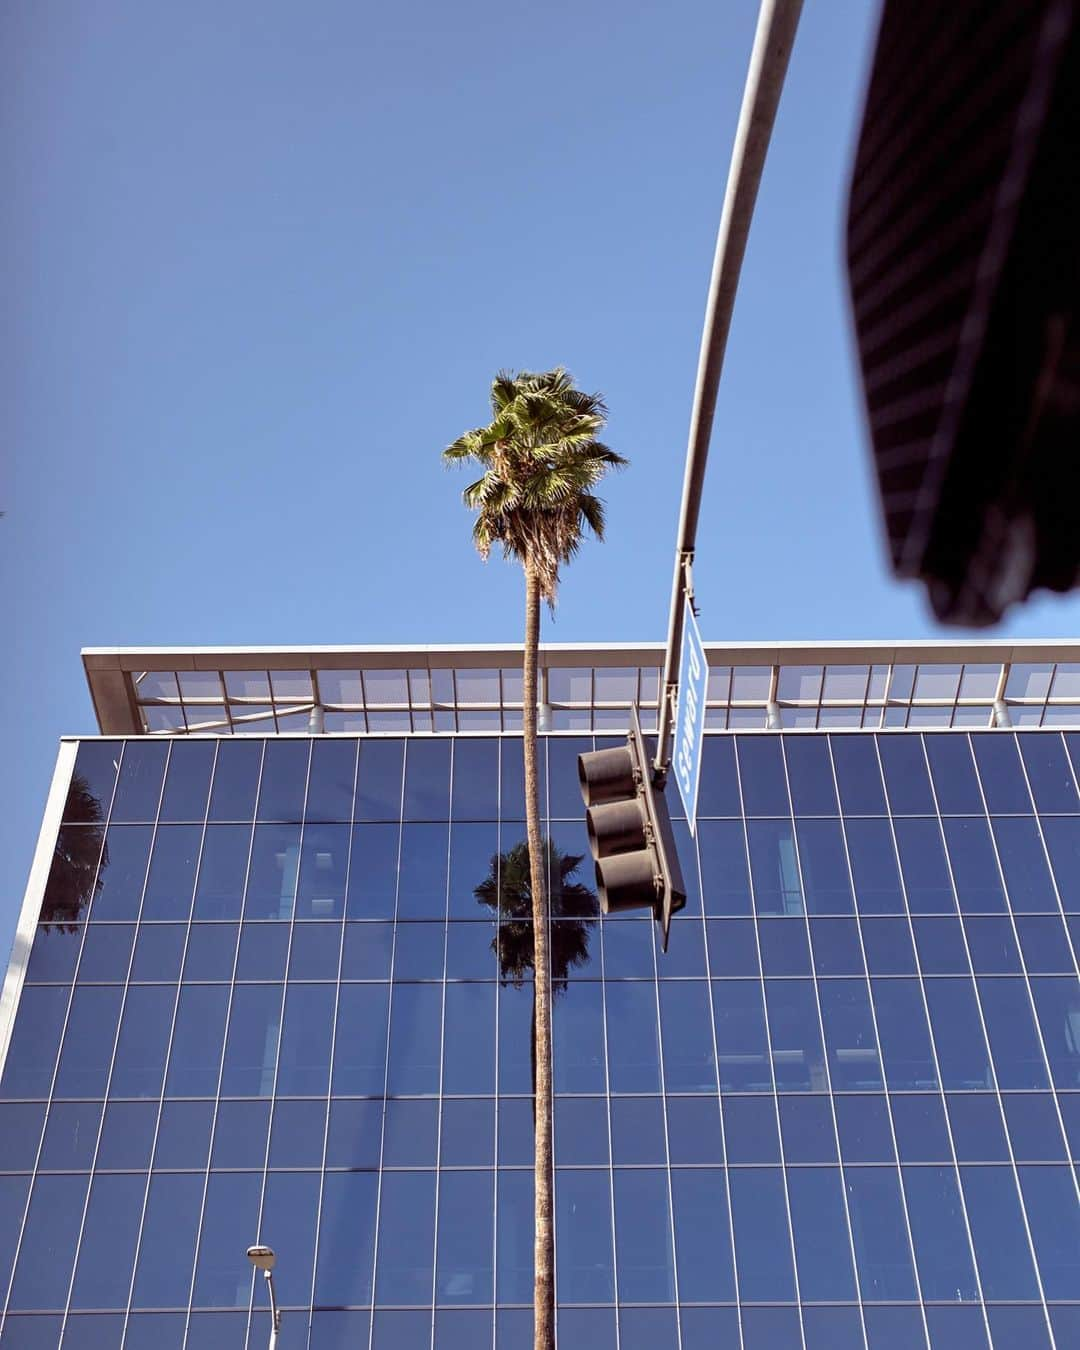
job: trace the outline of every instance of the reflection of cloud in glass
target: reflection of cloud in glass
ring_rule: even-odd
[[[85,777],[76,771],[72,777],[65,812],[66,823],[59,830],[52,864],[41,909],[40,920],[47,928],[53,923],[62,931],[71,931],[103,884],[101,874],[109,864],[108,849],[104,842],[104,812],[101,801],[92,793]]]

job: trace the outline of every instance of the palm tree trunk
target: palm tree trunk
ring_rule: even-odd
[[[533,919],[534,959],[535,1115],[534,1350],[555,1350],[553,1208],[551,1009],[551,977],[549,947],[547,894],[544,875],[545,857],[541,835],[537,764],[537,674],[541,595],[536,571],[526,565],[526,626],[524,650],[523,699],[525,798]]]

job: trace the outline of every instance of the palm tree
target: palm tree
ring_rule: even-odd
[[[565,369],[543,373],[499,372],[491,386],[492,423],[465,433],[444,451],[445,462],[474,461],[483,475],[463,491],[464,503],[477,513],[472,533],[475,545],[485,561],[495,545],[501,546],[504,557],[521,563],[525,577],[525,635],[523,665],[525,803],[534,945],[534,1030],[536,1050],[535,1132],[535,1237],[534,1350],[554,1350],[554,1281],[551,1045],[551,963],[537,780],[537,667],[541,599],[554,609],[561,567],[574,557],[587,530],[602,539],[605,510],[593,491],[609,469],[627,462],[598,439],[608,415],[602,397],[578,390]]]
[[[93,794],[85,777],[76,771],[72,777],[65,809],[65,821],[58,833],[52,864],[46,885],[39,920],[47,931],[54,924],[58,932],[72,933],[92,900],[103,887],[103,874],[109,863],[108,845],[105,841],[104,809],[99,799]]]
[[[535,970],[535,957],[530,856],[527,841],[523,840],[506,852],[492,856],[489,874],[473,891],[477,901],[491,909],[499,921],[491,945],[498,958],[501,984],[521,988]],[[599,912],[597,897],[589,887],[573,879],[584,855],[563,854],[550,839],[543,841],[549,912],[552,918],[550,950],[551,989],[553,998],[566,990],[570,969],[588,965],[590,936]],[[536,1119],[536,1051],[535,982],[533,978],[534,1006],[530,1042],[534,1124]]]

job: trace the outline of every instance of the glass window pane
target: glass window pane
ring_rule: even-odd
[[[871,1162],[893,1162],[895,1157],[886,1098],[880,1095],[837,1096],[835,1103],[841,1155],[845,1163]]]
[[[771,1064],[766,1033],[761,985],[758,981],[726,980],[713,980],[713,1005],[721,1087],[728,1091],[772,1091]]]
[[[75,988],[53,1093],[59,1097],[103,1097],[120,1011],[122,990],[114,986]]]
[[[885,802],[879,766],[873,737],[862,735],[838,736],[830,738],[842,809],[845,815],[885,815]]]
[[[803,899],[792,827],[789,821],[759,820],[748,821],[749,847],[756,909],[758,914],[801,914],[803,910]]]
[[[434,1272],[435,1173],[430,1171],[415,1172],[390,1172],[383,1175],[380,1198],[378,1260],[376,1284],[376,1300],[381,1303],[410,1305],[431,1303]]]
[[[149,1165],[156,1124],[157,1108],[154,1102],[119,1102],[113,1101],[106,1108],[97,1155],[96,1166],[103,1169],[145,1167]]]
[[[990,1300],[1037,1299],[1038,1292],[1012,1170],[1007,1167],[963,1167],[960,1174],[984,1298]]]
[[[1058,1119],[1056,1103],[1051,1094],[1007,1094],[1002,1100],[1010,1140],[1015,1158],[1019,1161],[1066,1161],[1065,1144]]]
[[[840,823],[826,820],[800,820],[797,825],[800,863],[808,913],[813,914],[844,914],[853,912],[851,886]]]
[[[285,1305],[306,1305],[311,1296],[315,1241],[316,1213],[319,1196],[319,1177],[317,1173],[281,1172],[270,1174],[267,1180],[260,1229],[260,1241],[272,1243],[278,1260],[275,1281],[278,1299]],[[294,1313],[293,1322],[301,1318]]]
[[[501,1168],[497,1175],[497,1273],[496,1298],[501,1303],[532,1303],[534,1286],[533,1263],[534,1202],[532,1170],[509,1171]],[[604,1173],[556,1173],[556,1204],[574,1205],[578,1197],[565,1195],[564,1178],[584,1176],[587,1180],[584,1189],[588,1191],[588,1180]],[[607,1236],[601,1238],[602,1245],[595,1255],[602,1261],[606,1251],[608,1273],[611,1269],[610,1202],[605,1184],[602,1202],[607,1208]],[[560,1302],[570,1302],[563,1280],[566,1267],[560,1238],[559,1259]],[[570,1209],[571,1227],[577,1215]],[[587,1207],[588,1196],[583,1198]]]
[[[670,1092],[716,1092],[716,1075],[707,986],[704,980],[662,981],[660,988],[661,1010],[661,1024],[663,1031],[665,1088]],[[609,999],[609,1019],[613,1006]]]
[[[455,820],[496,820],[498,816],[498,741],[485,739],[458,740],[454,746],[452,815]]]
[[[770,979],[765,982],[774,1073],[778,1090],[819,1091],[828,1087],[813,983],[808,980],[784,980]]]
[[[97,921],[135,919],[138,915],[146,874],[152,831],[150,826],[109,826],[97,878],[97,887],[90,918]]]
[[[920,736],[882,736],[878,742],[891,811],[896,815],[931,815],[935,808]]]
[[[398,859],[400,828],[397,824],[371,824],[355,826],[353,832],[347,906],[348,917],[357,919],[392,918],[395,911],[398,875]]]
[[[863,1299],[869,1300],[914,1300],[916,1296],[914,1276],[901,1201],[898,1174],[894,1168],[851,1167],[845,1173],[851,1223]]]
[[[937,1086],[937,1078],[924,1007],[918,981],[909,979],[875,979],[871,983],[878,1030],[887,1083],[891,1090],[910,1090]]]
[[[951,1149],[943,1105],[940,1097],[927,1094],[893,1096],[891,1100],[892,1118],[901,1162],[932,1162],[949,1160]]]
[[[297,883],[300,847],[300,825],[270,825],[257,825],[254,835],[243,916],[248,919],[287,919],[292,917]]]
[[[611,1092],[656,1092],[660,1091],[656,995],[656,987],[649,983],[624,982],[608,984],[606,988],[607,1040]]]
[[[729,1173],[739,1292],[742,1301],[792,1301],[795,1295],[790,1236],[782,1175],[780,1168],[740,1168]]]
[[[378,1174],[373,1172],[326,1173],[324,1177],[315,1294],[317,1303],[332,1305],[366,1304],[371,1298],[378,1185]]]
[[[993,917],[965,918],[964,926],[970,953],[972,966],[976,974],[1019,973],[1021,969],[1019,951],[1010,919]]]
[[[202,826],[189,825],[159,825],[155,836],[142,911],[142,918],[156,920],[171,919],[186,920],[190,914],[195,880],[195,871],[201,843]]]
[[[84,1176],[38,1176],[34,1183],[9,1297],[9,1309],[63,1309],[65,1305],[89,1178]]]
[[[561,1303],[611,1302],[614,1298],[613,1265],[611,1241],[611,1203],[607,1171],[561,1169],[556,1173],[555,1210],[557,1277]]]
[[[206,828],[194,905],[194,917],[208,920],[239,917],[252,835],[250,826],[230,825],[211,825]]]
[[[394,986],[391,1016],[388,1085],[389,1092],[396,1094],[425,1094],[438,1092],[441,1048],[442,1002],[442,987],[437,985],[402,984]]]
[[[226,1095],[246,1097],[272,1095],[278,1046],[283,986],[279,984],[239,986],[234,990],[220,1091]]]
[[[964,932],[959,919],[952,917],[918,917],[912,923],[923,974],[969,974],[969,965],[964,940]]]
[[[285,1001],[276,1091],[281,1096],[318,1096],[327,1093],[329,1079],[332,1024],[334,1015],[335,989],[330,985],[290,984]]]
[[[177,990],[174,986],[143,986],[129,988],[122,1018],[110,1085],[110,1093],[122,1097],[155,1097],[160,1094]]]
[[[389,980],[394,933],[394,924],[375,922],[371,923],[346,923],[341,968],[342,980],[370,979]]]
[[[801,916],[777,919],[762,919],[759,924],[759,934],[762,966],[766,975],[805,975],[810,973],[810,956],[806,922]]]
[[[731,1254],[731,1238],[724,1172],[716,1168],[673,1171],[671,1175],[680,1302],[733,1301],[735,1294],[735,1285]]]
[[[736,738],[736,745],[744,806],[747,815],[762,816],[790,816],[790,810],[784,766],[779,737],[763,737],[741,736]]]
[[[725,1140],[729,1162],[736,1164],[753,1163],[779,1163],[781,1159],[775,1100],[768,1097],[724,1095],[723,1108]]]
[[[284,978],[289,945],[290,927],[287,923],[254,922],[242,924],[236,970],[236,978],[241,981],[260,980],[280,980]]]
[[[203,1169],[208,1163],[213,1106],[212,1102],[196,1101],[168,1101],[163,1104],[154,1156],[155,1166],[159,1168]]]
[[[752,910],[742,821],[727,821],[702,821],[698,827],[698,842],[700,853],[705,912],[710,915],[750,915]]]
[[[259,792],[257,819],[264,821],[297,821],[302,820],[307,778],[310,743],[305,740],[271,740],[266,742]]]
[[[1080,808],[1080,800],[1061,736],[1045,734],[1021,734],[1018,739],[1021,754],[1037,808],[1040,812],[1059,813],[1076,813]]]
[[[313,741],[306,809],[306,819],[310,822],[347,822],[351,819],[356,770],[358,742],[351,740],[331,739]]]
[[[404,807],[404,819],[425,821],[449,820],[450,767],[450,743],[446,741],[412,739],[407,743]]]
[[[472,1100],[444,1100],[441,1115],[441,1149],[440,1158],[442,1166],[494,1166],[495,1110],[493,1098]]]
[[[966,913],[1005,912],[1004,893],[987,822],[984,817],[954,817],[943,819],[944,834],[961,911]]]
[[[1073,817],[1050,818],[1045,816],[1041,822],[1063,906],[1066,911],[1080,910],[1080,821]]]
[[[62,987],[26,987],[22,992],[0,1083],[0,1096],[7,1099],[22,1097],[44,1097],[48,1095],[69,1000],[69,990]]]
[[[374,739],[360,742],[354,816],[357,821],[386,821],[399,819],[401,814],[404,753],[404,740]]]
[[[616,1168],[614,1172],[614,1200],[619,1300],[625,1302],[632,1300],[657,1303],[674,1302],[674,1277],[672,1238],[667,1177],[663,1170],[655,1168]]]
[[[974,769],[969,741],[965,735],[927,734],[924,738],[940,812],[944,814],[981,814],[984,808]]]
[[[444,1056],[442,1091],[449,1094],[492,1094],[495,1090],[495,985],[491,983],[452,983],[446,985],[445,1004]]]
[[[992,822],[1010,902],[1014,912],[1056,911],[1058,906],[1036,822],[1031,817],[997,817]]]
[[[439,1304],[474,1304],[491,1302],[494,1295],[494,1248],[493,1243],[494,1175],[492,1171],[443,1172],[439,1186],[438,1234],[438,1255],[435,1296]]]
[[[398,918],[444,918],[447,912],[447,882],[449,839],[449,824],[407,824],[403,827],[399,879]]]
[[[172,743],[159,816],[162,821],[181,821],[202,822],[206,814],[215,746],[213,741],[177,741]]]
[[[973,734],[971,739],[988,808],[991,814],[1031,813],[1032,804],[1024,778],[1014,736],[990,732]]]
[[[988,1093],[955,1093],[948,1096],[948,1113],[957,1156],[960,1161],[986,1162],[991,1161],[1007,1161],[1009,1154],[1000,1111],[996,1097]]]
[[[94,1179],[83,1229],[78,1265],[75,1272],[71,1301],[72,1308],[126,1308],[132,1274],[147,1177],[140,1174],[130,1175],[99,1175]]]
[[[860,923],[868,969],[871,974],[914,974],[916,969],[915,955],[908,920],[900,918],[866,918]]]
[[[827,738],[822,736],[783,737],[783,747],[786,760],[793,806],[796,816],[832,816],[837,814],[838,807]]]
[[[723,1142],[718,1105],[715,1097],[679,1097],[669,1096],[666,1100],[668,1128],[668,1146],[672,1165],[721,1163],[723,1159]]]
[[[333,980],[337,978],[342,935],[340,923],[297,923],[293,928],[288,967],[290,980]]]
[[[902,1171],[923,1299],[953,1301],[978,1299],[978,1291],[955,1171],[950,1167],[907,1167]]]
[[[129,740],[125,743],[111,815],[113,822],[148,822],[155,820],[163,781],[168,745],[163,742]]]
[[[1026,1167],[1020,1168],[1020,1184],[1034,1244],[1045,1297],[1049,1300],[1075,1300],[1080,1279],[1080,1208],[1077,1204],[1074,1181],[1067,1167]]]
[[[901,818],[893,822],[909,906],[912,913],[930,913],[955,912],[956,903],[949,877],[940,829],[937,821],[929,818]]]
[[[856,1297],[840,1170],[835,1168],[793,1168],[788,1170],[787,1179],[799,1281],[799,1299],[806,1301],[851,1301]]]
[[[79,744],[75,765],[63,814],[64,822],[93,823],[107,819],[111,802],[122,746],[119,741],[87,741]]]
[[[853,819],[845,822],[847,840],[858,910],[862,914],[899,914],[905,911],[892,836],[887,820]]]
[[[1075,973],[1075,962],[1065,926],[1061,918],[1056,915],[1040,916],[1020,916],[1015,920],[1026,969],[1033,974]]]
[[[1074,978],[1039,977],[1031,980],[1032,992],[1054,1084],[1058,1089],[1074,1089],[1080,1086],[1080,983]]]
[[[842,975],[863,974],[865,969],[858,923],[853,919],[835,918],[823,918],[810,920],[811,935],[814,954],[814,969],[818,975]]]
[[[864,979],[823,980],[818,987],[828,1055],[830,1078],[834,1090],[882,1088],[883,1083],[867,983]]]
[[[89,1170],[93,1159],[102,1112],[101,1102],[80,1102],[76,1103],[54,1103],[50,1109],[39,1165],[43,1171]],[[25,1165],[31,1169],[34,1164],[34,1157],[32,1153]],[[37,1137],[32,1146],[36,1154]]]
[[[998,1084],[1002,1090],[1047,1087],[1046,1073],[1032,1016],[1030,1002],[1022,981],[1014,978],[982,977],[977,982],[981,1004]]]
[[[781,1126],[785,1160],[788,1165],[802,1163],[835,1162],[837,1158],[837,1147],[831,1107],[828,1097],[786,1096],[779,1097]]]
[[[253,819],[264,744],[259,741],[225,741],[218,742],[208,818],[212,821],[240,821]]]
[[[726,736],[706,736],[703,742],[701,776],[699,788],[698,817],[736,817],[741,814],[738,779],[736,770],[733,738]]]
[[[130,977],[132,981],[144,982],[157,981],[176,981],[179,977],[187,933],[187,929],[184,923],[145,923],[140,926]]]
[[[349,827],[344,824],[307,825],[304,831],[302,852],[300,858],[296,916],[302,919],[340,918],[344,911],[350,835]]]
[[[211,1172],[208,1178],[203,1221],[195,1277],[193,1302],[196,1307],[247,1307],[252,1288],[252,1271],[245,1254],[253,1233],[258,1231],[259,1205],[262,1182],[260,1173]]]
[[[132,1302],[135,1308],[187,1308],[204,1184],[204,1176],[162,1173],[153,1175],[150,1185],[140,1247]]]

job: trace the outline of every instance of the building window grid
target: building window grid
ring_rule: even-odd
[[[158,1115],[160,1119],[161,1104],[164,1098],[165,1086],[165,1079],[163,1075],[162,1084],[162,1088],[158,1103]],[[53,1098],[55,1087],[55,1079],[59,1061],[59,1054],[57,1060],[57,1066],[54,1066],[53,1075],[53,1084],[50,1090],[50,1103]],[[110,1064],[110,1068],[109,1072],[111,1077],[113,1067],[115,1063],[115,1059],[118,1041],[114,1043]],[[95,1145],[95,1159],[100,1143],[100,1139],[101,1125],[99,1122],[98,1139]],[[129,977],[125,984],[125,1001],[126,999],[126,992],[127,986],[130,982],[130,960],[134,958],[129,958]],[[670,1155],[668,1155],[667,1164],[667,1170],[670,1184]],[[231,988],[235,988],[235,957],[234,959],[234,968]],[[264,1179],[268,1171],[268,1166],[264,1163],[263,1169]],[[143,896],[145,896],[146,878],[144,873],[143,884]],[[173,1013],[173,1021],[175,1025],[176,1005],[174,1002]],[[442,982],[445,990],[446,978],[444,967],[444,973],[442,978]],[[190,915],[187,922],[188,932],[190,933],[191,916]],[[955,1148],[953,1148],[953,1165],[956,1166]],[[1015,929],[1015,922],[1012,918],[1012,912],[1010,906],[1010,919],[1013,923],[1014,931]],[[1027,982],[1027,972],[1025,963],[1024,972],[1025,982]],[[220,1099],[220,1071],[219,1078],[218,1099]],[[340,982],[340,948],[339,950],[339,984]],[[189,1316],[192,1309],[191,1301],[189,1299]],[[118,1018],[117,1029],[117,1038],[119,1035],[119,1020]],[[325,1137],[324,1139],[324,1169],[325,1167]],[[613,1170],[613,1163],[609,1163],[609,1171]],[[999,1103],[1000,1108],[1000,1092],[996,1093]],[[70,1015],[70,1001],[69,999],[68,1014],[68,1018]],[[967,1224],[966,1205],[964,1210],[965,1218]],[[292,921],[290,924],[290,941],[292,930]],[[140,919],[141,917],[141,910],[142,900],[140,900]],[[610,1099],[610,1084],[607,1092]],[[37,1156],[40,1157],[40,1143]],[[834,1110],[834,1130],[835,1128],[835,1107]],[[861,919],[860,921],[860,941],[861,939]],[[978,1270],[977,1262],[975,1263],[976,1273]],[[281,1029],[279,1025],[279,1043],[280,1041],[280,1033]],[[981,774],[980,777],[980,791],[982,790],[981,785]],[[924,1000],[925,998],[925,986],[922,986],[924,991]],[[1021,1203],[1023,1203],[1023,1197],[1021,1191]],[[144,1214],[145,1212],[145,1194],[144,1196]],[[159,810],[160,808],[160,793],[159,791]],[[1041,1027],[1039,1033],[1041,1043]],[[936,1063],[936,1047],[934,1051]],[[920,968],[920,980],[922,979],[921,970]],[[231,1016],[231,1001],[229,1015]],[[205,1189],[204,1191],[204,1206],[205,1204]],[[192,1284],[194,1285],[194,1270]],[[950,1141],[951,1139],[951,1124],[950,1127]],[[399,850],[400,848],[400,834],[399,836]],[[910,912],[908,916],[910,926]],[[1038,1029],[1038,1023],[1036,1018],[1036,1026]],[[606,1037],[606,1023],[605,1025],[605,1039]],[[714,1043],[715,1041],[715,1027],[714,1029]],[[891,1106],[890,1108],[890,1122],[891,1120]],[[110,807],[110,820],[111,818],[111,805]],[[205,827],[205,814],[204,816],[204,829]],[[70,1290],[69,1292],[69,1305],[70,1303]],[[654,955],[654,967],[655,965],[655,953]],[[876,1034],[876,1022],[875,1024],[875,1036]],[[774,1099],[776,1094],[774,1087]],[[1015,1171],[1015,1159],[1013,1165]],[[1025,1212],[1025,1224],[1026,1222],[1026,1210]],[[132,1279],[134,1280],[134,1268]],[[819,1008],[819,1019],[820,1017],[820,1006]],[[1011,1152],[1011,1141],[1010,1143],[1010,1154]],[[84,1207],[84,1218],[85,1216],[85,1205]],[[443,1072],[440,1067],[440,1074]],[[157,827],[155,823],[155,833]],[[224,1052],[224,1042],[223,1044],[223,1054]],[[846,1207],[846,1197],[845,1199],[845,1209]],[[934,1025],[930,1023],[931,1028]],[[440,1103],[441,1101],[441,1092],[440,1094]],[[610,1122],[609,1124],[609,1133],[610,1131]],[[612,1156],[609,1152],[609,1158]],[[24,1224],[25,1222],[25,1213],[24,1215]],[[985,801],[984,803],[984,811],[985,809]],[[249,858],[249,866],[250,864],[250,856]],[[940,1072],[939,1074],[939,1082],[940,1080]],[[89,1196],[89,1188],[88,1190],[88,1198]],[[945,1120],[948,1120],[947,1115]],[[1036,1269],[1038,1269],[1037,1262]],[[890,821],[891,823],[891,814]],[[268,1139],[269,1141],[269,1132]],[[726,1158],[726,1149],[725,1156]],[[910,1241],[910,1232],[909,1239]],[[164,782],[164,774],[163,779]],[[209,1163],[208,1168],[209,1171]],[[961,1196],[962,1199],[962,1191]]]

